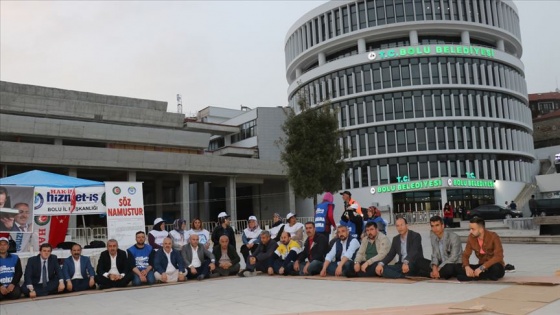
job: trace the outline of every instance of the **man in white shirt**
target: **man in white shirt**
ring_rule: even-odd
[[[163,248],[157,251],[154,259],[155,279],[162,282],[172,282],[183,281],[185,280],[186,272],[183,260],[178,250],[172,248],[172,240],[170,237],[166,237],[163,241]]]
[[[188,269],[187,278],[192,279],[202,280],[205,278],[209,278],[210,274],[215,268],[215,256],[203,246],[200,246],[198,234],[191,234],[189,238],[189,244],[183,246],[181,252],[185,265]]]
[[[118,248],[118,242],[114,239],[107,240],[107,249],[101,253],[98,261],[95,279],[96,283],[98,283],[100,289],[115,287],[126,287],[131,281],[133,277],[132,268],[131,269],[132,263],[126,252]]]
[[[94,282],[95,273],[89,257],[81,256],[82,248],[80,244],[74,244],[71,249],[72,256],[69,257],[64,260],[62,271],[66,284],[66,291],[81,291],[93,288],[95,288],[95,280]]]
[[[25,252],[29,251],[33,238],[32,230],[32,226],[29,222],[30,212],[29,205],[26,203],[18,203],[13,207],[20,212],[14,217],[14,222],[11,235],[16,242],[16,252]]]
[[[320,275],[321,277],[325,277],[326,275],[345,276],[348,270],[353,269],[353,261],[360,246],[360,244],[358,240],[349,235],[348,227],[340,224],[337,229],[337,239],[335,243],[327,254]]]

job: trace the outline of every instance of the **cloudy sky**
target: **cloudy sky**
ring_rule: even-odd
[[[284,53],[284,39],[289,28],[301,15],[326,1],[174,1],[170,2],[128,1],[75,1],[2,1],[0,3],[0,80],[105,94],[168,101],[168,111],[176,111],[176,94],[183,94],[183,113],[192,114],[207,106],[218,106],[238,109],[242,105],[250,107],[267,106],[283,106],[287,104]],[[560,79],[560,18],[560,1],[525,0],[516,2],[520,15],[527,83],[530,93],[554,91]]]

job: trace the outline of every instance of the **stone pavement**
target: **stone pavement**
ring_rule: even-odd
[[[512,286],[512,284],[492,283],[470,283],[421,281],[408,283],[389,283],[346,281],[314,280],[297,277],[286,277],[261,275],[256,277],[244,278],[233,277],[225,279],[214,279],[202,281],[190,281],[179,285],[158,286],[107,292],[96,291],[86,295],[59,297],[32,301],[28,299],[15,303],[0,305],[0,315],[17,314],[27,315],[40,314],[148,314],[152,315],[173,312],[188,314],[301,314],[309,312],[316,314],[334,314],[338,313],[365,314],[363,310],[376,309],[376,314],[396,314],[394,307],[401,309],[412,306],[457,303],[495,292]],[[553,276],[555,271],[560,269],[560,245],[504,244],[506,262],[516,266],[516,273],[506,273],[506,278],[533,276]],[[420,232],[422,236],[425,256],[429,257],[431,250],[429,243],[429,228],[425,225],[410,225],[411,229]],[[556,315],[560,313],[560,299],[530,313],[540,315]],[[499,234],[506,235],[511,232],[505,229],[496,229]],[[395,235],[394,227],[389,227],[391,237]],[[495,314],[486,312],[476,314]],[[492,228],[492,221],[487,225]],[[412,311],[408,314],[416,314]]]

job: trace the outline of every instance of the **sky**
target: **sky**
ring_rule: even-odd
[[[90,1],[2,1],[0,3],[0,80],[5,81],[105,94],[163,101],[168,102],[168,111],[176,112],[176,94],[182,94],[183,112],[190,117],[209,105],[237,109],[241,107],[287,106],[287,84],[285,72],[284,42],[289,29],[302,15],[327,1]],[[520,13],[525,71],[529,93],[550,92],[556,89],[560,80],[560,18],[560,0],[521,0],[515,2]]]

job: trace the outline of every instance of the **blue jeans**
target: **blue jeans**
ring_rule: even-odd
[[[328,265],[327,270],[327,274],[333,276],[335,275],[335,272],[338,266],[339,265],[335,262],[332,262]],[[353,261],[349,260],[342,266],[342,276],[346,276],[347,273],[350,268],[353,268]]]
[[[138,286],[148,284],[154,284],[156,280],[154,274],[153,270],[149,271],[146,276],[148,282],[141,282],[140,278],[138,275],[134,274],[132,281],[132,285],[134,286]]]
[[[314,260],[310,262],[310,263],[307,270],[308,274],[306,275],[311,275],[311,276],[319,274],[321,272],[324,262],[318,260]],[[299,274],[301,275],[305,275],[303,272],[304,267],[306,263],[300,263],[300,267]]]

